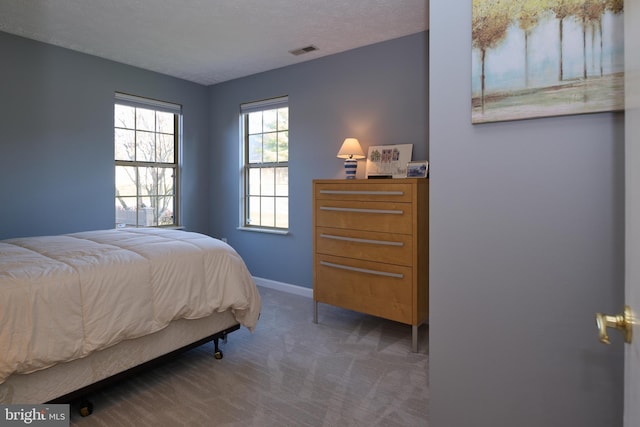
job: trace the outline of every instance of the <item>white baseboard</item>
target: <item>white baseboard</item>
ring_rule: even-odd
[[[309,288],[304,287],[271,280],[257,277],[253,277],[256,285],[264,287],[293,294],[310,298],[313,298],[313,290]]]

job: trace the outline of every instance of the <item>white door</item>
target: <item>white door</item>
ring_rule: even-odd
[[[640,25],[640,0],[627,0],[624,5],[625,25],[625,161],[626,174],[625,181],[626,203],[625,294],[626,304],[630,306],[633,320],[640,318]],[[640,328],[637,320],[634,320],[632,344],[625,344],[625,384],[624,427],[640,427]]]

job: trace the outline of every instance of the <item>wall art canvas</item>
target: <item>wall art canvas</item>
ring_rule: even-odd
[[[624,108],[624,33],[623,0],[472,0],[472,123],[480,123],[621,110]]]
[[[412,155],[413,144],[400,144],[396,145],[369,146],[366,167],[366,174],[367,178],[383,177],[400,178],[405,178],[407,171],[407,164],[411,161]]]

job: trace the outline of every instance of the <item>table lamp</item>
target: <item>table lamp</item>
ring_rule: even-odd
[[[343,143],[336,157],[345,159],[344,164],[346,179],[355,179],[357,168],[357,160],[366,158],[358,140],[355,138],[346,138]]]

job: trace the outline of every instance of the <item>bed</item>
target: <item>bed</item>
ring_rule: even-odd
[[[30,404],[62,401],[76,397],[97,384],[102,384],[177,351],[214,340],[217,352],[219,339],[242,326],[253,331],[260,313],[260,295],[241,257],[226,243],[201,234],[177,230],[150,228],[90,231],[63,235],[20,238],[0,241],[0,404]]]

